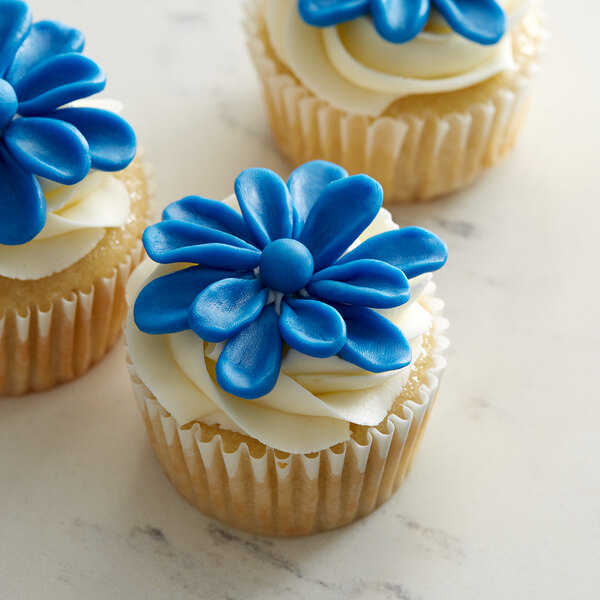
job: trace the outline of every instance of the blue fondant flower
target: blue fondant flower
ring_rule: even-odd
[[[105,87],[105,74],[95,62],[81,54],[85,39],[80,32],[56,22],[46,21],[33,24],[30,9],[22,0],[0,0],[0,244],[14,245],[28,242],[40,232],[46,221],[46,202],[36,175],[63,184],[73,184],[82,180],[92,168],[113,171],[125,168],[133,159],[136,149],[135,136],[130,126],[115,114],[99,109],[63,106],[99,92]]]
[[[397,307],[410,300],[409,279],[442,267],[448,254],[444,243],[432,233],[413,226],[376,235],[346,252],[381,210],[383,194],[380,184],[366,175],[349,176],[342,167],[323,161],[312,161],[292,172],[287,184],[268,169],[250,169],[239,174],[234,187],[242,215],[220,202],[191,195],[166,207],[162,222],[145,229],[144,244],[149,256],[158,263],[190,263],[194,265],[157,278],[141,289],[134,307],[134,319],[140,330],[150,334],[168,334],[190,329],[207,342],[226,342],[216,365],[216,380],[225,391],[249,399],[264,395],[275,387],[280,369],[283,343],[307,355],[324,358],[335,355],[374,373],[405,367],[411,361],[411,347],[399,329],[374,309]]]
[[[389,42],[400,43],[410,41],[422,31],[428,20],[431,6],[437,8],[453,30],[463,37],[484,45],[497,43],[506,32],[506,16],[501,6],[494,0],[299,0],[299,11],[303,19],[310,25],[320,27],[335,25],[362,16],[371,14],[375,27],[380,35]]]

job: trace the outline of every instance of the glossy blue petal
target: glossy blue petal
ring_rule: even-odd
[[[134,306],[134,319],[139,329],[147,334],[169,334],[189,329],[188,316],[189,308],[200,292],[216,281],[233,277],[248,277],[252,274],[237,274],[231,271],[215,269],[204,267],[190,267],[158,278],[147,284],[139,293]]]
[[[340,166],[330,162],[319,160],[314,160],[301,165],[292,172],[287,183],[292,199],[294,218],[293,236],[297,238],[304,226],[307,216],[323,190],[331,182],[348,177],[347,171]]]
[[[374,25],[379,34],[386,40],[393,43],[401,43],[408,42],[419,34],[426,25],[429,15],[430,0],[371,0],[371,9]]]
[[[256,251],[252,251],[245,249],[224,244],[216,243],[208,243],[203,245],[187,248],[180,251],[174,251],[169,255],[160,257],[160,259],[152,258],[157,262],[167,263],[180,262],[188,262],[236,271],[243,271],[253,269],[258,265],[259,255]]]
[[[362,259],[372,259],[382,261],[402,270],[408,279],[415,277],[421,274],[437,270],[445,264],[448,253],[445,243],[433,233],[420,227],[411,226],[373,236],[362,243],[356,248],[342,257],[337,261],[338,265]]]
[[[252,240],[249,235],[244,221],[240,214],[222,202],[203,198],[198,196],[188,196],[167,206],[164,210],[162,216],[163,220],[171,219],[183,221],[207,227],[230,234],[252,244]]]
[[[392,323],[384,317],[369,308],[355,306],[335,305],[344,319],[347,329],[347,340],[343,348],[338,352],[339,357],[368,371],[377,373],[401,368],[410,364],[412,354],[410,345],[400,330]]]
[[[24,170],[9,154],[4,145],[0,143],[0,244],[11,245],[20,245],[30,241],[43,229],[46,219],[46,202],[40,186],[34,175]]]
[[[279,320],[279,330],[284,340],[288,345],[302,353],[319,358],[325,358],[337,354],[345,344],[346,338],[346,326],[339,312],[329,305],[313,299],[295,299],[287,298],[281,304],[282,311]]]
[[[206,227],[180,221],[169,221],[158,223],[149,227],[144,231],[143,238],[144,245],[149,256],[155,261],[161,263],[186,262],[201,264],[213,267],[241,271],[253,269],[259,264],[260,252],[249,244],[232,235]]]
[[[495,0],[431,0],[444,17],[452,29],[462,36],[480,44],[487,45],[496,44],[502,37],[506,31],[507,25],[507,20],[505,12]]]
[[[5,78],[12,83],[16,82],[35,66],[41,64],[52,57],[67,53],[80,53],[83,49],[85,41],[83,34],[77,30],[60,23],[52,21],[42,21],[33,24],[29,33],[18,50]]]
[[[235,191],[247,228],[261,249],[271,242],[281,238],[288,238],[292,236],[293,220],[290,195],[287,186],[280,177],[268,169],[253,168],[243,171],[237,178],[235,184]]]
[[[127,167],[135,157],[136,151],[136,136],[130,125],[119,116],[109,111],[92,108],[77,107],[61,109],[52,113],[51,117],[71,124],[82,134],[89,146],[92,168],[107,171],[118,171]]]
[[[266,306],[256,320],[227,342],[217,362],[216,369],[216,375],[217,381],[221,388],[234,395],[246,399],[254,399],[269,393],[276,385],[281,365],[282,351],[282,343],[277,324],[278,318],[272,304]]]
[[[85,139],[77,129],[70,124],[48,118],[31,117],[14,120],[5,131],[4,138],[6,146],[14,158],[25,170],[50,180],[67,185],[75,184],[80,181],[88,174],[91,164],[88,144]]]
[[[410,286],[404,273],[399,269],[380,261],[364,259],[334,266],[324,269],[318,273],[307,287],[307,291],[312,295],[328,301],[374,308],[390,308],[402,305],[410,299]]]
[[[221,342],[234,336],[258,317],[266,303],[269,292],[257,278],[250,279],[231,278],[218,281],[212,284],[199,294],[190,307],[188,314],[188,319],[191,329],[200,337],[209,342]]]
[[[3,0],[0,4],[0,78],[2,78],[11,64],[19,47],[30,30],[32,18],[31,13],[26,3],[19,0]]]
[[[12,121],[18,108],[18,102],[17,97],[11,85],[0,78],[0,132],[5,129],[8,124]]]
[[[308,215],[305,225],[298,239],[310,250],[313,256],[315,272],[327,266],[340,257],[374,219],[381,207],[384,194],[379,183],[365,175],[355,175],[331,183],[324,189]]]
[[[319,27],[327,27],[339,23],[351,20],[369,13],[369,0],[299,0],[299,11],[302,18],[307,24]]]
[[[80,54],[72,53],[54,57],[33,68],[13,85],[19,99],[19,114],[26,116],[44,115],[72,101],[90,96],[103,90],[105,86],[105,75],[98,65],[90,59]]]

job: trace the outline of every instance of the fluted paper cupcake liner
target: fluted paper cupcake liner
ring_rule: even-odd
[[[25,314],[21,314],[14,308],[9,309],[0,319],[0,396],[23,394],[32,391],[41,391],[71,380],[81,375],[102,358],[119,337],[126,312],[125,289],[129,276],[142,257],[143,248],[141,240],[112,271],[108,276],[98,278],[85,290],[76,290],[63,297],[56,298],[46,307],[35,305],[27,307]]]
[[[263,87],[269,117],[275,140],[283,153],[295,167],[312,159],[325,159],[342,165],[351,173],[367,173],[379,181],[384,189],[386,201],[397,202],[425,201],[461,188],[473,181],[485,167],[491,166],[503,157],[513,145],[526,111],[532,79],[538,70],[537,60],[533,59],[526,65],[522,65],[512,85],[498,90],[485,102],[475,102],[466,109],[441,116],[431,113],[421,116],[405,113],[398,116],[383,116],[374,118],[358,114],[351,114],[331,107],[327,102],[316,97],[293,76],[290,72],[268,49],[268,38],[261,12],[262,0],[250,0],[246,5],[245,27],[248,47]]]
[[[202,512],[228,525],[253,533],[276,536],[304,535],[337,528],[366,515],[390,498],[408,473],[431,411],[446,362],[444,357],[449,342],[442,334],[448,325],[445,319],[437,317],[434,321],[435,347],[432,352],[432,366],[426,370],[417,401],[408,400],[402,404],[401,414],[389,414],[382,426],[368,428],[365,445],[352,439],[322,451],[309,454],[288,454],[266,447],[258,455],[243,442],[232,443],[227,430],[208,439],[206,427],[201,423],[180,427],[143,383],[130,360],[128,365],[136,397],[149,437],[163,469],[179,493]]]

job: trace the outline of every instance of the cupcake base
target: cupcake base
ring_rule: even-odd
[[[47,278],[34,281],[20,281],[0,277],[2,296],[0,315],[0,396],[16,395],[45,390],[80,376],[103,357],[119,337],[127,310],[125,289],[129,276],[143,256],[143,248],[140,238],[149,216],[150,206],[147,170],[137,158],[126,170],[115,175],[123,180],[130,194],[133,209],[127,225],[123,229],[111,228],[92,252],[67,269]]]
[[[431,411],[446,362],[444,355],[449,343],[442,333],[447,325],[445,319],[435,318],[432,338],[435,343],[430,353],[414,373],[412,386],[398,398],[387,418],[377,427],[362,428],[347,441],[322,451],[309,454],[289,454],[269,448],[250,438],[198,422],[181,427],[169,413],[163,409],[149,389],[143,384],[130,361],[129,368],[137,400],[149,437],[163,469],[180,495],[205,514],[233,527],[257,534],[275,536],[298,536],[330,530],[347,524],[367,515],[390,498],[400,485],[409,471]]]
[[[262,83],[270,122],[277,145],[294,167],[312,159],[323,159],[343,165],[351,174],[366,173],[382,183],[387,202],[413,202],[426,201],[462,188],[472,182],[485,168],[498,162],[513,146],[526,111],[532,79],[536,72],[543,39],[538,8],[533,8],[514,35],[513,49],[517,66],[514,72],[501,74],[485,82],[457,92],[411,97],[399,100],[377,118],[340,111],[313,95],[276,56],[270,44],[262,13],[262,0],[251,0],[247,5],[245,25],[249,50]]]

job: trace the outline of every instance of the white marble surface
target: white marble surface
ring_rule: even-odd
[[[394,210],[398,221],[429,226],[446,238],[452,257],[437,279],[452,324],[450,365],[415,470],[395,497],[372,516],[340,531],[299,540],[263,539],[233,531],[201,515],[178,497],[160,470],[148,442],[127,380],[122,343],[82,380],[44,394],[0,401],[0,599],[259,599],[284,598],[441,600],[584,599],[598,598],[600,549],[600,398],[595,381],[600,345],[599,295],[600,146],[597,26],[599,3],[548,1],[553,38],[527,124],[514,155],[468,190],[429,206]],[[86,31],[89,52],[109,73],[108,94],[121,98],[156,171],[161,206],[191,192],[218,198],[230,194],[235,175],[246,166],[268,166],[287,176],[288,169],[271,142],[255,76],[245,53],[238,0],[31,0],[37,19],[54,17]]]

